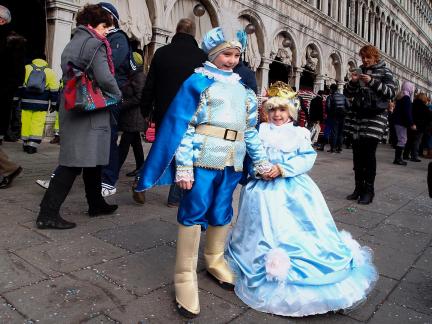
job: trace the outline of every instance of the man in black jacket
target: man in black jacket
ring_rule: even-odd
[[[349,102],[346,97],[342,94],[337,92],[338,89],[336,84],[331,84],[330,89],[331,94],[327,97],[326,104],[327,120],[332,119],[332,126],[330,138],[330,143],[331,147],[329,152],[334,152],[339,153],[342,151],[342,147],[344,124],[345,116],[348,111],[350,106]]]
[[[199,48],[195,38],[196,27],[193,21],[185,18],[179,21],[176,28],[176,33],[173,37],[171,43],[156,50],[151,63],[142,95],[141,110],[144,117],[150,116],[151,114],[156,127],[156,135],[161,122],[171,102],[175,96],[183,82],[193,73],[195,68],[200,67],[207,58],[206,54]],[[172,184],[168,198],[168,207],[174,207],[178,206],[181,196],[181,192],[179,188]],[[143,193],[134,193],[134,200],[140,203],[144,202]]]

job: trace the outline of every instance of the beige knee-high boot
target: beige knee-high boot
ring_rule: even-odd
[[[198,286],[196,270],[197,266],[201,227],[200,225],[188,226],[184,226],[179,224],[177,244],[175,271],[174,279],[176,299],[181,314],[189,317],[193,317],[199,314],[200,310],[198,291]]]
[[[224,252],[225,244],[228,233],[230,229],[230,225],[223,226],[209,226],[206,232],[206,241],[204,253],[207,271],[213,276],[221,283],[227,283],[233,285],[235,281],[235,277],[233,273],[229,267],[224,257]]]

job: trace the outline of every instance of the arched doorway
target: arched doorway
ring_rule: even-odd
[[[304,54],[302,58],[302,67],[303,69],[300,80],[300,89],[308,90],[313,91],[316,78],[319,72],[319,52],[317,48],[314,44],[311,44],[306,47]]]
[[[27,41],[26,46],[26,57],[28,62],[35,57],[45,53],[46,29],[46,21],[45,0],[27,0],[24,5],[21,1],[11,0],[2,0],[0,4],[5,6],[10,10],[12,17],[12,21],[7,27],[26,38]]]
[[[270,57],[273,60],[269,67],[269,84],[273,83],[277,81],[282,81],[287,83],[293,85],[294,80],[293,79],[293,69],[296,59],[296,54],[294,42],[290,34],[284,31],[276,36],[273,43],[273,48]]]

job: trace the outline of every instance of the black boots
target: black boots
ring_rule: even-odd
[[[402,158],[402,153],[404,149],[405,148],[397,146],[395,150],[395,158],[393,162],[393,164],[405,166],[407,165],[407,161],[406,163]]]
[[[363,181],[356,181],[355,184],[355,188],[353,193],[347,196],[346,197],[347,200],[357,200],[360,196],[363,191],[364,183]]]
[[[89,206],[88,213],[90,217],[95,217],[101,215],[106,215],[111,214],[117,210],[118,209],[118,205],[111,205],[105,202],[105,200],[101,197],[100,201],[96,203],[92,202],[91,204],[89,201]]]
[[[76,224],[72,222],[69,222],[65,220],[58,214],[55,218],[47,219],[39,218],[38,216],[38,220],[36,222],[36,226],[40,229],[61,229],[59,230],[66,229],[70,229],[76,227]]]
[[[366,205],[372,203],[374,196],[374,184],[372,183],[365,182],[364,190],[361,194],[359,200],[358,198],[358,203],[361,204]]]
[[[65,220],[60,216],[59,211],[62,204],[66,198],[72,186],[76,176],[77,175],[66,169],[61,169],[51,180],[50,185],[43,198],[40,205],[40,211],[35,225],[40,229],[69,229],[74,228],[76,224]]]

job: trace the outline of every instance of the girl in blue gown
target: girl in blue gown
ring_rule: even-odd
[[[251,307],[259,311],[280,315],[298,317],[335,311],[354,307],[364,300],[378,279],[378,274],[372,262],[372,251],[367,247],[361,247],[348,232],[338,230],[319,188],[306,173],[312,168],[316,158],[316,153],[311,146],[309,130],[294,126],[292,122],[296,117],[298,101],[291,89],[287,85],[279,83],[268,90],[272,97],[264,103],[264,109],[268,112],[269,122],[260,124],[259,136],[274,167],[271,172],[261,177],[251,170],[252,177],[242,190],[238,219],[227,245],[226,258],[236,274],[235,292],[239,298]]]

